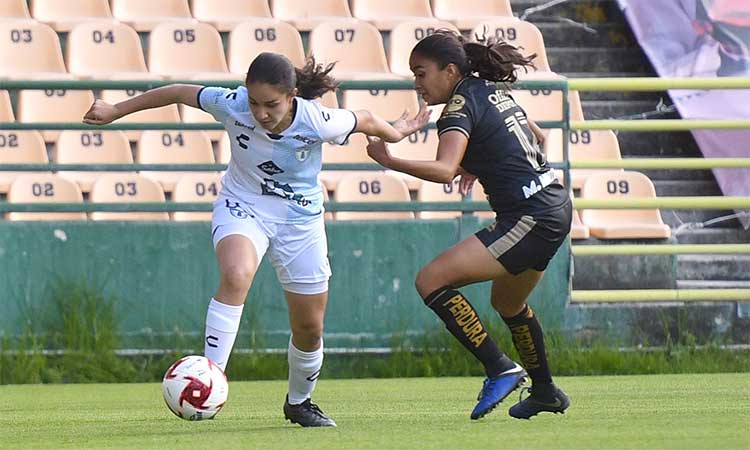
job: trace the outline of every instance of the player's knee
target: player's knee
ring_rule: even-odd
[[[313,320],[302,320],[292,325],[292,331],[296,339],[298,339],[307,345],[313,347],[320,342],[323,332],[323,324],[321,321]]]
[[[234,264],[222,268],[221,280],[225,288],[237,292],[246,291],[250,288],[255,272],[254,268],[245,264]]]
[[[445,281],[440,281],[438,276],[432,265],[427,265],[420,270],[417,275],[415,281],[415,287],[420,296],[424,299],[437,289],[446,284]]]

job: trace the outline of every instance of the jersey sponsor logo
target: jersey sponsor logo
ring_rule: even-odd
[[[245,219],[249,217],[256,217],[246,211],[245,211],[243,207],[237,202],[232,202],[227,198],[225,205],[229,210],[231,215],[237,218],[241,219]]]
[[[454,94],[451,98],[447,103],[442,113],[442,115],[459,111],[465,106],[466,100],[462,95],[458,94]]]
[[[215,343],[218,342],[218,337],[212,335],[208,335],[205,339],[207,346],[213,348],[217,348],[219,344]]]
[[[308,377],[306,377],[306,380],[310,382],[313,382],[317,380],[320,376],[320,370],[318,370]]]
[[[258,165],[257,167],[265,173],[269,175],[274,175],[284,173],[284,170],[277,166],[274,162],[269,160]]]
[[[309,156],[311,151],[307,148],[303,148],[295,151],[295,157],[298,161],[302,162],[306,160]]]
[[[275,180],[265,177],[264,182],[261,186],[263,196],[264,195],[271,195],[280,197],[295,202],[299,205],[305,207],[313,203],[302,195],[295,193],[289,184],[285,183],[281,183]]]
[[[556,179],[554,172],[551,170],[539,176],[536,180],[532,180],[529,186],[522,186],[523,195],[526,200],[543,189],[547,186],[553,183]]]
[[[495,92],[488,95],[488,101],[495,106],[495,107],[499,112],[503,112],[507,110],[517,106],[515,102],[505,91],[501,90],[496,90]]]
[[[302,142],[308,145],[312,145],[316,143],[317,141],[308,137],[297,134],[292,137],[292,139]]]
[[[255,125],[249,125],[236,120],[235,121],[234,125],[236,126],[245,128],[251,130],[249,131],[254,131],[256,127]]]

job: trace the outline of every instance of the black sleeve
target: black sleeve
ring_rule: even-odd
[[[440,117],[437,122],[438,135],[448,131],[454,130],[462,132],[469,138],[473,128],[475,117],[475,106],[473,98],[465,93],[460,91],[455,93],[447,103]]]

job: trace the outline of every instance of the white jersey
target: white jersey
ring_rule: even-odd
[[[323,196],[317,178],[322,166],[322,142],[343,144],[356,126],[356,117],[350,110],[326,108],[315,101],[294,97],[294,115],[290,126],[278,135],[266,130],[256,122],[250,110],[246,86],[240,86],[234,90],[214,87],[203,87],[198,95],[198,102],[201,108],[223,124],[229,135],[231,143],[231,158],[226,172],[222,179],[222,191],[243,201],[264,221],[290,223],[302,223],[323,214]]]

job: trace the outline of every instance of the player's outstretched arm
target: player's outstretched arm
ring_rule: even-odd
[[[404,112],[400,118],[391,124],[379,117],[365,110],[355,111],[354,113],[357,119],[357,124],[353,132],[360,132],[370,136],[378,137],[386,142],[397,142],[423,128],[428,123],[430,112],[423,103],[414,118],[408,119],[408,113]]]
[[[180,103],[194,107],[199,107],[197,97],[202,85],[174,84],[153,89],[137,96],[113,105],[97,99],[83,117],[83,123],[95,125],[102,125],[107,124],[129,114],[142,110],[160,107],[176,103]]]

